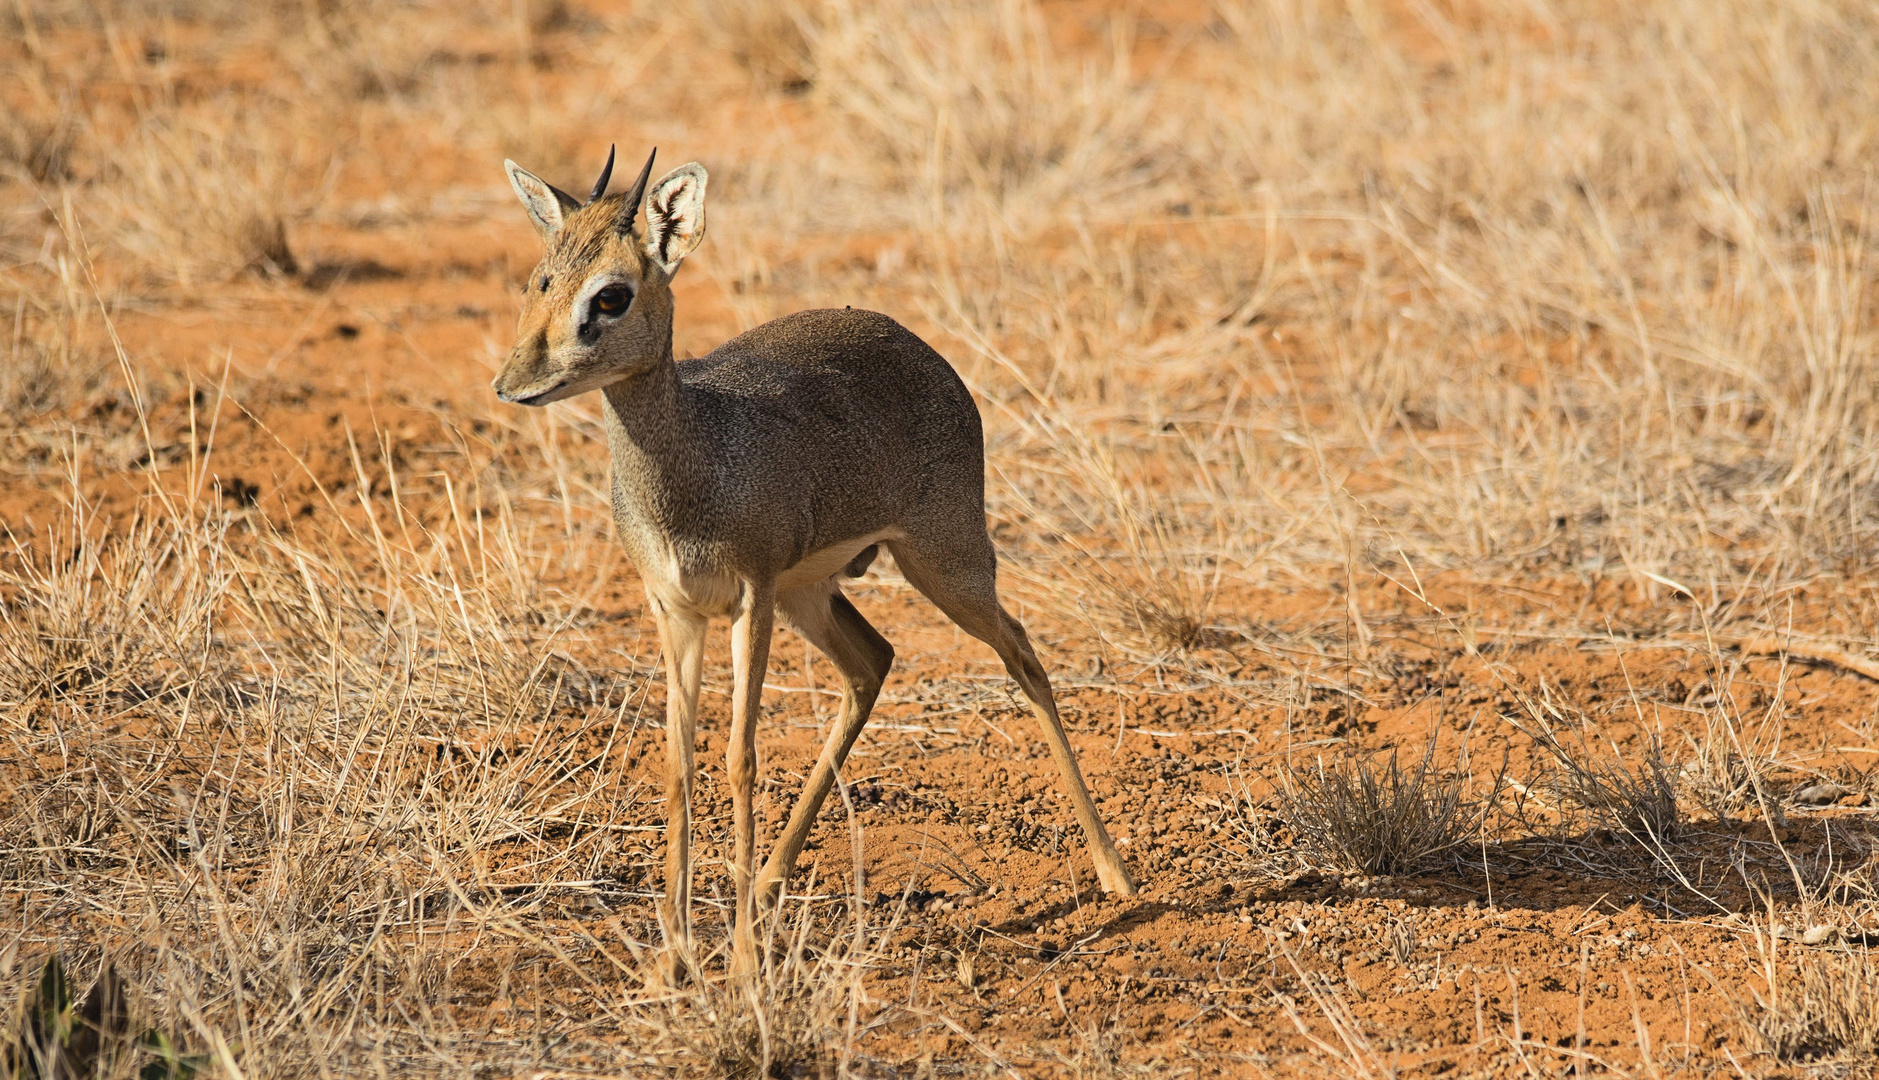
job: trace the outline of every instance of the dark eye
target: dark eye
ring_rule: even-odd
[[[624,312],[631,302],[632,294],[623,287],[611,286],[598,291],[593,298],[594,308],[602,314],[613,316]]]
[[[548,291],[552,279],[550,276],[544,275],[540,281],[540,291],[544,292]]]

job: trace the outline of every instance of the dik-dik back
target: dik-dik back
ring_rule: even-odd
[[[751,531],[750,546],[772,549],[767,557],[779,571],[813,551],[889,527],[914,527],[939,512],[983,528],[983,444],[978,409],[960,378],[939,354],[887,315],[849,309],[830,309],[788,315],[741,335],[701,358],[678,363],[679,379],[697,403],[701,421],[717,448],[725,499],[715,500],[702,527],[720,536],[730,527]]]

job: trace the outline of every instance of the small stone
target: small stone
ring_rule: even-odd
[[[1817,945],[1828,944],[1838,939],[1839,931],[1835,925],[1820,924],[1809,927],[1803,934],[1801,939],[1804,945]]]
[[[1793,794],[1793,800],[1797,805],[1810,806],[1823,806],[1831,804],[1853,792],[1841,785],[1830,781],[1822,781],[1802,788]]]

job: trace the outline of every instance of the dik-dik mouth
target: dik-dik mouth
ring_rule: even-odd
[[[562,380],[540,389],[529,388],[517,393],[496,387],[497,397],[505,403],[527,406],[543,406],[566,396],[563,392],[567,385],[566,380]]]

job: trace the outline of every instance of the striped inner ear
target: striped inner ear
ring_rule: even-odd
[[[660,265],[669,269],[691,252],[702,238],[705,224],[705,193],[707,175],[701,166],[691,162],[664,177],[646,204],[648,220],[647,251]]]

